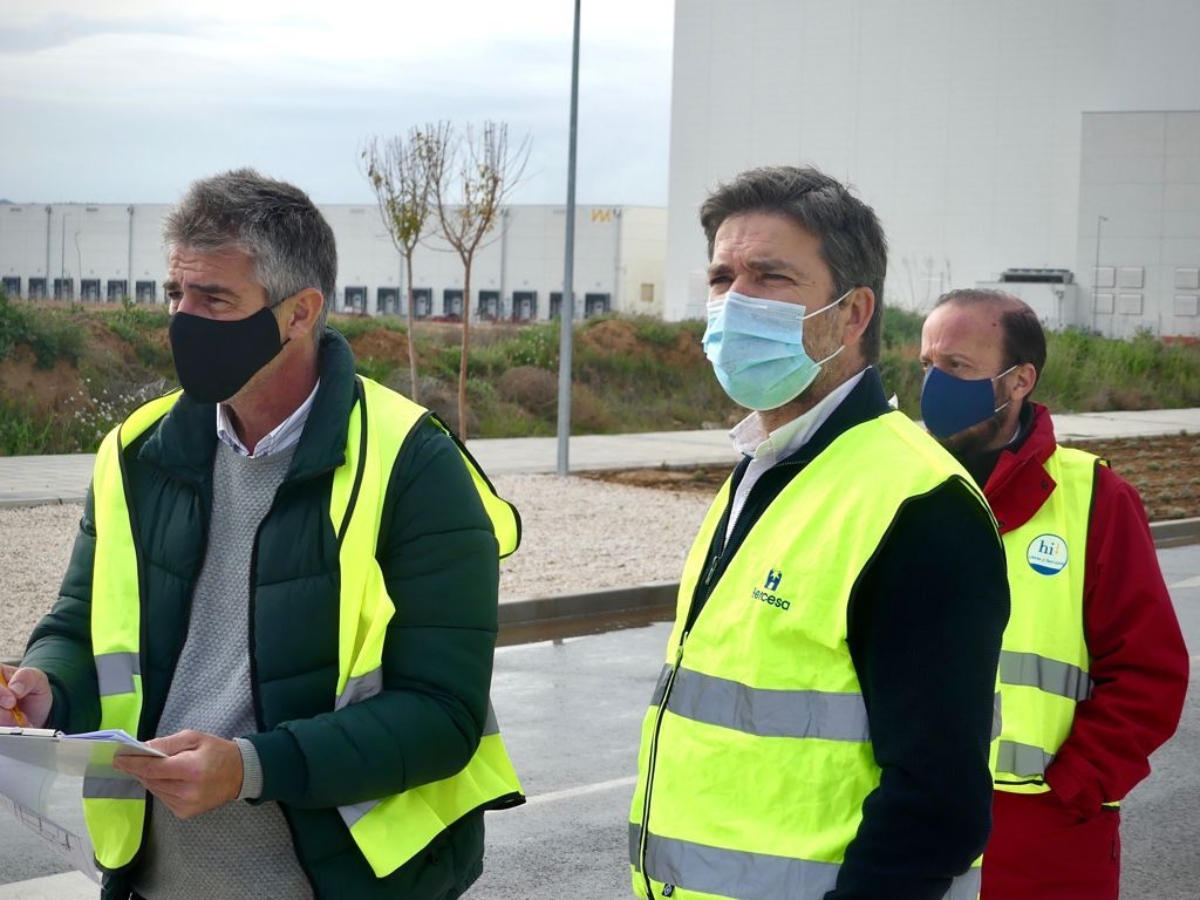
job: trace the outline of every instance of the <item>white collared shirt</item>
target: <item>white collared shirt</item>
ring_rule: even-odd
[[[253,453],[244,445],[237,435],[230,418],[226,404],[218,403],[216,407],[216,425],[218,438],[241,456],[253,458],[263,457],[287,449],[299,441],[320,383],[319,378],[317,384],[303,403],[287,418],[258,442]]]
[[[734,495],[725,536],[727,541],[732,532],[750,491],[759,478],[779,461],[793,454],[805,444],[860,381],[866,368],[830,392],[808,411],[772,432],[767,432],[759,412],[753,412],[734,427],[729,434],[736,452],[751,458]]]

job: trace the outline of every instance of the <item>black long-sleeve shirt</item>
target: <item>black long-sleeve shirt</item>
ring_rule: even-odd
[[[987,767],[1000,643],[1010,610],[1003,550],[990,517],[964,484],[953,480],[925,496],[910,500],[902,509],[853,590],[848,612],[848,643],[863,692],[875,757],[882,770],[880,785],[865,799],[859,831],[848,847],[835,889],[825,900],[939,900],[984,848],[991,824],[992,779]],[[878,374],[872,368],[802,448],[764,474],[752,489],[726,543],[724,521],[717,529],[709,559],[719,559],[718,577],[759,518],[784,487],[843,432],[889,411]],[[693,622],[708,598],[702,583],[698,586],[689,618]],[[830,529],[856,510],[828,510]],[[734,474],[734,488],[745,470],[746,460]]]

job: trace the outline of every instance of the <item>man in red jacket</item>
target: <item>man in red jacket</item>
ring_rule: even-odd
[[[1095,457],[1057,444],[1048,408],[1029,400],[1046,360],[1046,339],[1034,311],[1019,299],[995,290],[958,290],[941,297],[924,325],[920,358],[926,371],[921,408],[926,427],[960,460],[984,490],[997,519],[1006,549],[1012,608],[1001,655],[1002,728],[994,800],[994,828],[983,860],[982,900],[1107,900],[1118,897],[1120,874],[1119,801],[1150,772],[1148,757],[1175,732],[1188,682],[1188,656],[1156,556],[1144,509],[1136,490]]]

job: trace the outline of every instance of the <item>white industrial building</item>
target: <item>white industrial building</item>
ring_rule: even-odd
[[[676,4],[665,316],[674,319],[704,315],[706,250],[696,214],[706,192],[745,168],[770,164],[812,164],[849,183],[879,213],[890,241],[886,301],[922,312],[946,289],[999,282],[1029,298],[1049,326],[1077,325],[1124,337],[1143,327],[1163,335],[1200,336],[1200,16],[1198,0],[919,0],[690,0]]]
[[[115,303],[127,296],[141,303],[165,303],[162,286],[166,270],[160,227],[169,205],[5,204],[0,205],[0,285],[8,296]],[[578,207],[574,269],[575,316],[589,317],[610,312],[662,316],[665,274],[666,211],[660,207]],[[564,273],[566,207],[516,205],[505,209],[500,223],[477,254],[472,270],[472,319],[538,321],[558,316]],[[373,205],[321,205],[321,209],[335,232],[339,254],[339,274],[335,310],[405,315],[407,282],[402,261]],[[463,268],[456,254],[433,238],[417,249],[414,259],[415,315],[421,318],[458,318],[463,310]]]

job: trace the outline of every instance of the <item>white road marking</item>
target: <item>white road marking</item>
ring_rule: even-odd
[[[621,778],[565,789],[545,794],[532,795],[528,798],[527,804],[532,805],[541,803],[554,802],[622,787],[631,787],[635,785],[637,780],[637,776],[629,776]]]
[[[1186,588],[1200,587],[1200,576],[1196,576],[1185,580],[1169,585],[1167,589],[1172,590]]]

